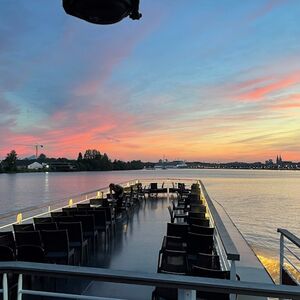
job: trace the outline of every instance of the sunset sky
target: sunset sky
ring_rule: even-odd
[[[22,157],[33,155],[35,143],[44,145],[42,152],[51,157],[77,158],[78,152],[94,147],[112,158],[127,160],[136,159],[156,161],[164,155],[170,159],[183,159],[191,161],[262,161],[280,154],[286,159],[300,161],[300,4],[298,0],[141,0],[141,10],[143,17],[140,21],[124,20],[118,24],[106,26],[94,25],[64,14],[60,0],[1,0],[0,15],[0,160],[13,148]]]

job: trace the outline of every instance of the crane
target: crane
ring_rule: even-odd
[[[129,16],[132,20],[138,20],[143,16],[139,11],[139,0],[62,0],[63,7],[66,13],[75,17],[80,18],[86,21],[91,23],[104,25],[116,23]]]
[[[45,145],[37,144],[32,145],[26,144],[16,144],[14,145],[23,146],[30,147],[34,146],[35,150],[35,155],[36,159],[38,158],[38,154],[39,148],[43,148],[44,146]]]

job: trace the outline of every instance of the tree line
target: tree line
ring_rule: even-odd
[[[51,171],[51,165],[58,164],[58,163],[65,164],[71,164],[75,168],[72,170],[79,171],[99,171],[122,170],[134,170],[143,169],[145,164],[140,160],[134,160],[125,162],[121,160],[111,160],[106,153],[101,154],[99,150],[95,149],[88,149],[82,155],[81,151],[78,155],[77,159],[57,158],[48,158],[45,154],[41,153],[37,159],[18,159],[18,156],[15,150],[13,150],[6,155],[5,159],[1,161],[0,166],[0,172],[21,172],[27,170],[27,166],[32,163],[36,161],[46,167],[47,165],[47,170]]]

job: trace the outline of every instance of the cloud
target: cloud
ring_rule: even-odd
[[[288,2],[285,0],[268,0],[256,10],[249,15],[247,19],[247,21],[252,22],[268,14],[276,8],[282,4]]]
[[[293,86],[300,83],[300,72],[292,73],[293,74],[282,75],[281,78],[263,79],[258,79],[249,81],[238,85],[238,86],[234,87],[237,94],[236,99],[240,101],[259,101],[263,100],[267,97],[275,94]]]

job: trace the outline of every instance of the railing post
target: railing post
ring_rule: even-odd
[[[3,300],[8,300],[8,287],[7,274],[5,273],[4,272],[2,280],[2,284],[3,288],[2,287],[3,295]]]
[[[196,290],[188,290],[178,289],[178,300],[196,300]]]
[[[17,300],[22,300],[22,295],[23,283],[23,279],[22,274],[19,274],[18,281],[18,289]]]
[[[284,237],[282,233],[280,233],[280,254],[279,252],[280,258],[280,264],[279,268],[280,266],[279,275],[280,275],[279,280],[280,284],[284,283],[283,282],[283,272],[284,256]]]
[[[235,262],[236,261],[232,260],[229,262],[231,263],[230,272],[230,280],[236,280],[236,267]],[[230,300],[232,300],[236,299],[236,295],[234,294],[230,294]]]

